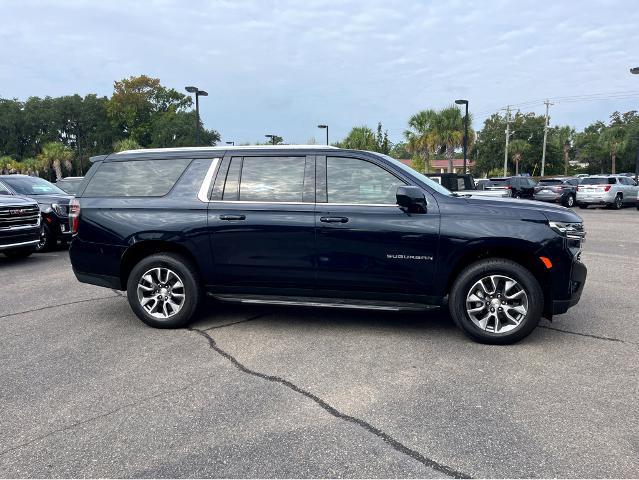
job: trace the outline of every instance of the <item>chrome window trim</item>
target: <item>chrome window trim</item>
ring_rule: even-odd
[[[287,202],[265,201],[252,201],[230,200],[209,200],[208,203],[218,203],[241,204],[255,204],[278,205],[305,205],[328,206],[348,206],[371,207],[390,207],[399,208],[398,204],[355,204],[343,203],[309,202]]]
[[[198,199],[203,202],[206,203],[210,202],[208,195],[210,190],[212,179],[217,167],[221,160],[220,156],[215,158],[211,159],[211,163],[200,188],[198,194]]]

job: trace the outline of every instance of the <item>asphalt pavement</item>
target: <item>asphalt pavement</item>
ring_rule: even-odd
[[[550,323],[546,321],[526,339],[513,346],[490,346],[473,343],[454,327],[446,312],[396,313],[209,304],[189,330],[153,330],[135,318],[121,292],[78,283],[71,271],[67,252],[62,249],[14,262],[0,256],[0,477],[639,477],[639,374],[639,324],[636,305],[639,292],[639,212],[634,209],[615,210],[575,210],[583,216],[588,234],[583,256],[590,272],[580,304]]]

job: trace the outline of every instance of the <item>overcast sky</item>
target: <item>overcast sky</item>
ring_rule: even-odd
[[[240,142],[264,141],[264,134],[277,133],[288,143],[304,143],[313,136],[321,143],[325,135],[315,125],[328,122],[332,141],[342,138],[353,125],[384,123],[394,141],[399,140],[410,115],[421,109],[445,107],[457,98],[468,98],[477,129],[487,115],[503,106],[541,99],[626,91],[625,98],[557,102],[551,109],[551,124],[568,123],[580,128],[597,119],[606,120],[613,110],[639,109],[639,75],[631,75],[628,68],[639,65],[639,9],[636,1],[598,1],[486,0],[471,2],[452,1],[330,0],[305,1],[231,0],[48,1],[0,0],[0,96],[4,98],[94,93],[111,95],[113,81],[141,73],[160,78],[163,84],[183,91],[185,85],[194,84],[210,93],[201,103],[201,114],[207,128],[216,128],[225,140]],[[525,109],[540,112],[545,108],[539,103]]]

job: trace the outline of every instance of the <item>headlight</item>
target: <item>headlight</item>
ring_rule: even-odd
[[[54,202],[51,206],[52,209],[56,214],[61,215],[61,208],[59,204],[55,203]]]
[[[51,213],[52,211],[52,205],[42,205],[40,208],[42,213]]]
[[[549,225],[552,229],[558,233],[563,236],[571,239],[582,240],[585,238],[585,231],[581,222],[573,223],[558,222],[550,221]]]

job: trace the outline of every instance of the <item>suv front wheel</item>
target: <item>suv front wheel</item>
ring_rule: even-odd
[[[157,328],[179,328],[187,325],[199,306],[201,294],[196,270],[192,263],[182,256],[172,253],[161,253],[152,255],[141,260],[132,270],[128,278],[127,287],[127,295],[130,306],[138,317],[147,325]]]
[[[528,270],[517,263],[506,259],[493,258],[476,262],[464,269],[455,281],[451,290],[449,301],[450,313],[457,326],[468,336],[482,343],[499,344],[508,344],[516,342],[530,334],[540,320],[543,303],[543,293],[537,280]]]

